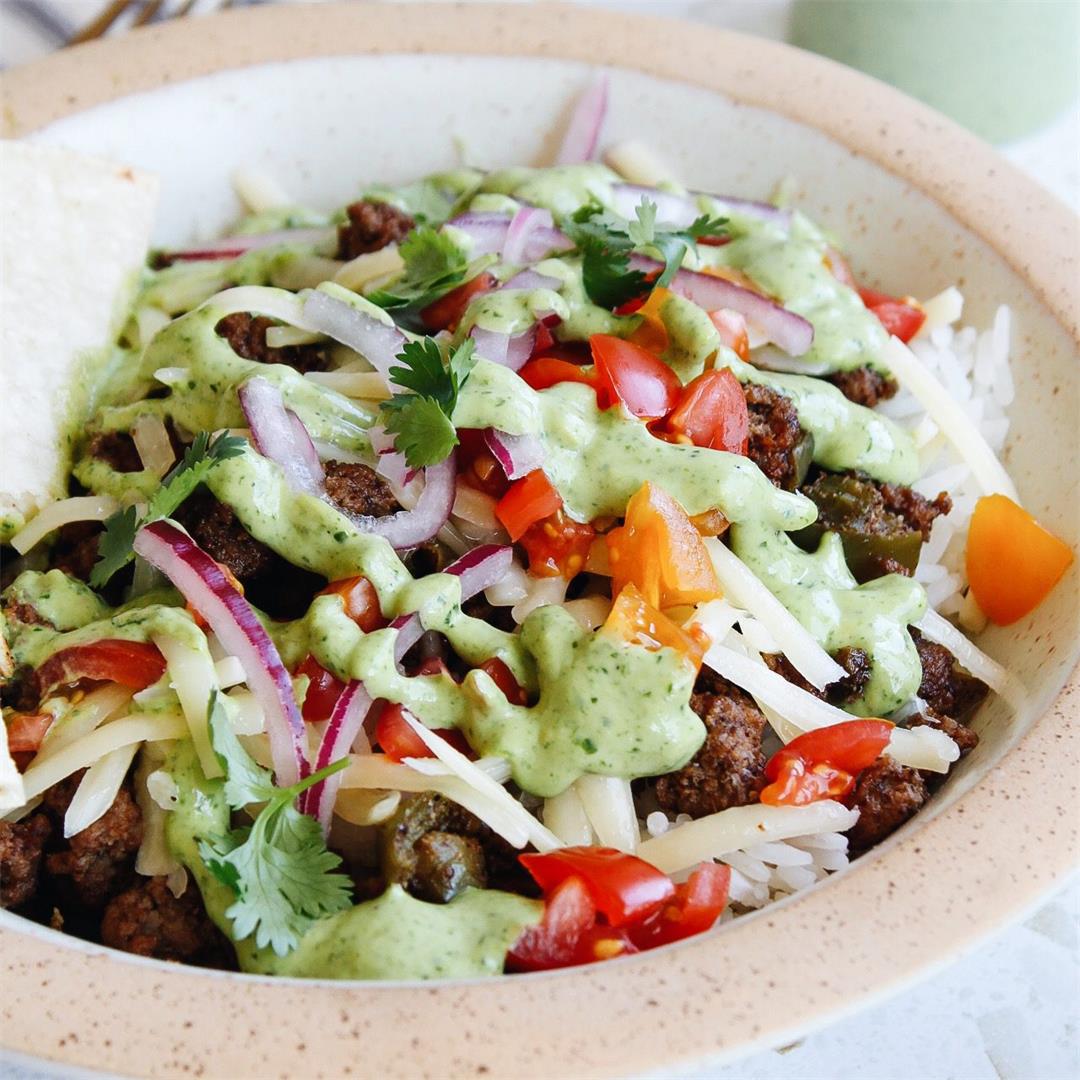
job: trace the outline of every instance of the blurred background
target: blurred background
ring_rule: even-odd
[[[681,18],[790,42],[861,69],[916,96],[998,145],[1003,154],[1076,210],[1080,210],[1080,0],[581,0],[576,2],[612,9]],[[928,982],[788,1047],[767,1051],[730,1066],[699,1065],[688,1075],[726,1080],[999,1080],[1074,1080],[1080,1076],[1080,950],[1078,946],[1080,886],[1075,882],[1024,923],[1009,930]],[[82,38],[128,32],[133,26],[272,0],[0,0],[0,66],[23,64]],[[27,1079],[61,1075],[37,1064],[0,1058],[0,1077]]]

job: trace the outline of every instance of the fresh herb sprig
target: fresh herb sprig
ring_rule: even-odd
[[[171,516],[206,478],[217,463],[243,453],[247,442],[242,438],[221,433],[212,439],[208,432],[200,432],[186,449],[182,459],[164,478],[161,485],[151,498],[144,513],[140,516],[134,506],[116,512],[105,521],[105,530],[98,542],[98,560],[91,570],[90,583],[93,588],[101,588],[134,557],[132,547],[138,529],[147,523]]]
[[[472,339],[467,338],[444,359],[439,343],[430,337],[406,344],[397,358],[405,365],[390,368],[390,381],[410,392],[395,395],[382,403],[386,429],[396,435],[395,445],[403,452],[410,467],[417,468],[436,464],[448,457],[458,443],[457,433],[451,421],[459,393],[476,362]]]
[[[348,765],[347,757],[287,788],[275,787],[269,771],[256,764],[239,743],[215,690],[211,693],[207,712],[212,744],[226,774],[224,797],[233,811],[259,802],[264,804],[252,825],[231,830],[227,835],[199,841],[200,854],[209,871],[238,897],[225,913],[232,920],[234,940],[241,941],[254,934],[256,947],[270,947],[281,957],[293,949],[314,920],[351,907],[351,880],[336,870],[343,860],[328,850],[317,820],[296,810],[294,803],[298,794]]]
[[[657,222],[657,205],[644,197],[636,208],[634,220],[626,220],[594,203],[586,204],[560,225],[583,255],[583,280],[586,292],[594,303],[607,308],[616,308],[658,286],[668,285],[680,267],[688,249],[702,238],[726,236],[726,219],[702,215],[684,229]],[[663,272],[652,282],[642,271],[629,268],[629,256],[638,249],[650,249],[658,253],[664,263]]]
[[[386,309],[408,306],[423,306],[462,283],[468,269],[468,257],[451,238],[427,225],[419,225],[408,233],[399,246],[399,253],[404,262],[402,275],[382,289],[367,293],[368,300]]]

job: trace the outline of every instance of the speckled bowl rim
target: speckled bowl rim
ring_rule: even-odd
[[[741,1053],[792,1037],[887,994],[943,965],[1029,909],[1076,866],[1080,818],[1074,803],[1080,769],[1080,725],[1075,724],[1080,674],[1075,670],[1054,703],[1004,759],[960,799],[828,883],[689,945],[572,972],[508,980],[422,985],[276,981],[165,965],[78,943],[5,914],[0,923],[1,1041],[14,1050],[73,1064],[136,1075],[297,1076],[617,1075]],[[1077,337],[1077,219],[968,132],[879,82],[784,45],[697,25],[559,5],[339,4],[249,9],[172,23],[64,52],[3,76],[2,134],[14,138],[97,104],[224,69],[313,56],[402,53],[553,57],[625,68],[711,90],[807,124],[918,188],[994,249],[1028,283],[1056,321]]]

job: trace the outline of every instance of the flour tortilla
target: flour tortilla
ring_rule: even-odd
[[[70,433],[78,428],[77,412],[86,380],[79,375],[88,353],[109,344],[138,267],[145,261],[160,187],[157,177],[126,166],[60,148],[15,141],[0,141],[0,402],[0,541],[8,541],[44,504],[66,495],[65,480],[71,457]]]

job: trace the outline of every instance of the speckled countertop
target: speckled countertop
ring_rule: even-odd
[[[1080,879],[1075,879],[1027,920],[1005,931],[947,969],[877,1006],[858,1012],[787,1047],[760,1052],[733,1064],[711,1066],[704,1062],[678,1076],[722,1080],[910,1080],[1073,1080],[1080,1075]],[[1080,210],[1080,107],[1080,103],[1045,128],[1002,152],[1076,210]],[[616,0],[581,0],[610,7],[682,17],[775,37],[783,37],[788,14],[788,0],[683,0],[623,2]],[[22,62],[50,47],[49,35],[24,14],[32,1],[0,0],[0,62]],[[0,1053],[1,1080],[38,1080],[89,1076]],[[77,26],[99,7],[99,0],[48,0],[46,8]],[[213,6],[213,0],[200,0],[200,7]]]

